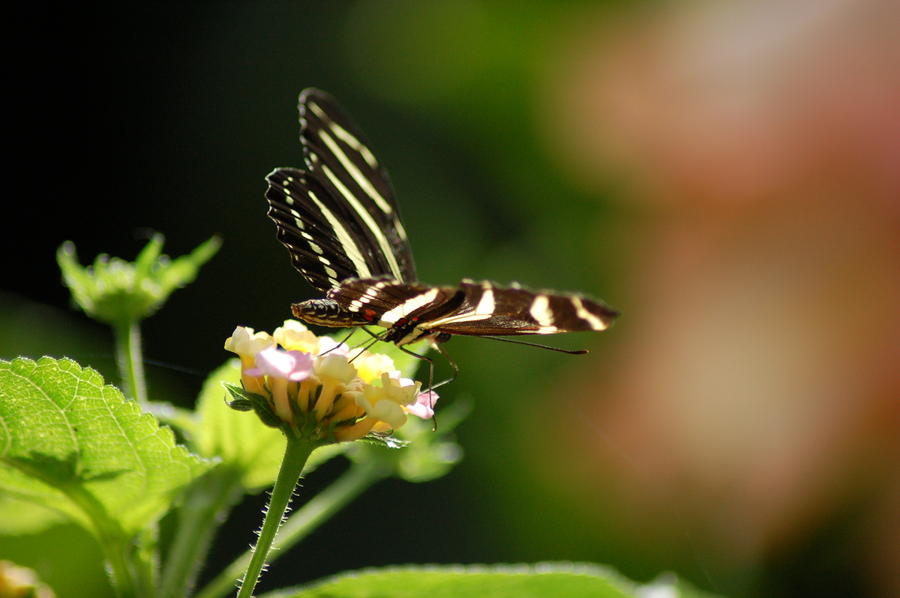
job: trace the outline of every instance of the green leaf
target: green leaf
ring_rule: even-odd
[[[0,536],[18,536],[40,532],[53,526],[68,522],[67,518],[62,514],[44,506],[3,493],[0,497]]]
[[[282,431],[264,425],[255,412],[238,411],[228,406],[227,402],[235,399],[223,384],[240,387],[240,361],[232,358],[213,372],[204,383],[198,402],[197,410],[200,417],[195,433],[198,453],[206,457],[221,458],[223,466],[231,466],[241,471],[241,483],[248,491],[255,492],[272,485],[275,480],[284,454],[286,441]],[[329,459],[343,453],[348,448],[346,443],[321,447],[315,450],[307,462],[303,473],[307,474]]]
[[[73,242],[66,242],[57,250],[57,261],[75,303],[91,317],[109,324],[118,325],[134,322],[147,317],[160,308],[174,290],[194,280],[200,267],[213,256],[221,245],[221,241],[216,237],[207,240],[187,255],[171,260],[161,253],[163,242],[163,235],[156,234],[132,263],[120,258],[100,254],[91,266],[85,267],[79,263]]]
[[[240,412],[233,409],[226,403],[232,399],[223,384],[240,385],[240,361],[232,359],[213,371],[204,383],[198,400],[197,411],[199,419],[195,433],[196,449],[204,457],[222,459],[222,466],[231,466],[242,472],[241,483],[248,490],[257,491],[272,484],[277,474],[285,447],[285,439],[280,430],[265,426],[253,412]]]
[[[196,436],[197,420],[196,414],[191,410],[175,406],[170,403],[159,401],[149,401],[143,404],[143,408],[154,416],[160,422],[172,428],[180,438],[184,438],[184,443],[189,446],[193,446],[192,439]]]
[[[223,383],[225,390],[232,396],[232,401],[227,403],[229,407],[237,411],[242,412],[254,411],[257,415],[262,423],[269,427],[280,429],[284,422],[273,411],[268,401],[264,396],[246,391],[240,386],[229,383]]]
[[[418,598],[425,595],[431,598],[457,598],[461,596],[477,596],[481,598],[636,598],[636,594],[630,592],[619,576],[603,568],[593,565],[561,563],[549,564],[482,566],[409,566],[347,573],[333,577],[304,588],[283,590],[265,594],[263,598],[330,598],[337,596],[344,598]]]
[[[207,469],[210,465],[175,444],[172,430],[160,426],[152,416],[141,412],[136,404],[125,399],[120,391],[105,383],[98,373],[71,360],[45,357],[36,362],[25,358],[0,362],[0,491],[64,513],[93,531],[130,535],[146,526],[169,508],[175,493]]]

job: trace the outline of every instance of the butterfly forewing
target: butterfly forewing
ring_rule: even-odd
[[[270,206],[268,215],[276,224],[278,238],[289,251],[293,265],[312,285],[324,292],[348,278],[385,276],[404,281],[415,280],[415,270],[408,242],[397,212],[395,197],[387,174],[377,162],[359,130],[327,93],[315,89],[307,89],[300,96],[301,145],[304,151],[305,170],[281,167],[268,175],[266,196]]]
[[[363,236],[359,241],[372,249],[369,253],[371,275],[389,274],[398,280],[411,281],[416,278],[413,260],[406,233],[399,218],[395,196],[388,174],[378,163],[361,132],[330,95],[317,89],[307,89],[301,94],[299,104],[302,142],[306,166],[329,191],[335,201],[348,207]]]
[[[353,229],[353,221],[347,218],[345,211],[336,206],[330,206],[319,199],[326,197],[327,191],[309,174],[297,169],[281,168],[270,173],[267,178],[269,186],[266,194],[269,204],[268,216],[276,223],[276,236],[289,251],[292,264],[314,287],[324,292],[348,278],[371,275],[369,264],[354,240],[361,234]]]

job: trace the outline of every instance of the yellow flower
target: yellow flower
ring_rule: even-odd
[[[322,388],[314,407],[316,415],[321,418],[332,409],[334,402],[338,395],[346,389],[346,385],[356,378],[356,369],[348,360],[346,356],[332,353],[317,357],[314,364],[314,371],[316,376],[321,382]]]
[[[225,350],[235,353],[240,357],[242,368],[242,382],[246,390],[258,394],[262,393],[264,381],[262,377],[250,375],[244,372],[256,366],[255,359],[256,355],[266,349],[275,346],[275,340],[266,332],[254,332],[253,328],[237,326],[232,334],[225,342],[224,346]]]
[[[351,364],[346,356],[337,354],[330,353],[316,358],[314,365],[314,371],[317,376],[322,379],[344,384],[349,383],[357,374],[356,368]]]
[[[296,320],[289,319],[284,321],[283,326],[276,328],[273,334],[274,341],[287,350],[295,350],[317,355],[320,351],[320,339],[303,324]]]
[[[229,351],[238,354],[242,359],[245,357],[252,358],[259,352],[275,344],[275,339],[265,331],[254,332],[253,328],[237,326],[231,336],[225,341],[224,348]]]
[[[50,588],[40,581],[37,575],[33,570],[19,566],[9,561],[2,560],[0,564],[0,596],[7,598],[55,598],[55,594]]]
[[[384,431],[401,427],[406,421],[406,406],[415,404],[419,393],[420,383],[392,377],[387,373],[382,373],[380,386],[369,385],[365,387],[358,401],[359,405],[364,408],[368,417],[378,420],[381,424],[376,424],[375,429],[379,431]]]
[[[354,357],[353,365],[356,367],[358,375],[363,381],[370,382],[380,379],[383,373],[397,372],[393,359],[389,356],[384,354],[372,353],[368,351],[363,351],[360,355]]]

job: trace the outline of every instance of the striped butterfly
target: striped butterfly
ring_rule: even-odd
[[[326,296],[292,304],[292,314],[308,323],[330,327],[382,326],[385,330],[375,338],[402,346],[421,340],[431,340],[435,347],[452,336],[539,335],[577,331],[605,331],[618,313],[602,303],[579,295],[530,291],[515,285],[507,287],[465,279],[458,286],[433,286],[418,282],[407,236],[399,217],[395,197],[387,172],[380,165],[361,133],[331,95],[311,87],[300,93],[299,108],[304,168],[277,168],[267,176],[268,216],[275,222],[278,240],[287,248],[293,266],[311,284]]]

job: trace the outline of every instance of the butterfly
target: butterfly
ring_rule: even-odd
[[[408,238],[400,219],[390,178],[373,153],[362,133],[330,94],[310,87],[299,95],[300,137],[304,160],[304,168],[278,167],[267,176],[268,216],[275,222],[277,239],[287,248],[293,267],[325,297],[291,304],[294,316],[310,324],[334,327],[380,326],[385,330],[376,338],[402,346],[428,339],[436,347],[454,335],[484,336],[541,335],[577,331],[601,331],[607,329],[619,313],[602,303],[577,294],[527,290],[517,285],[499,286],[491,282],[465,279],[455,286],[433,286],[418,281]]]

